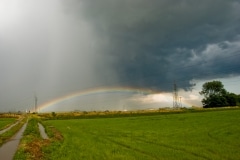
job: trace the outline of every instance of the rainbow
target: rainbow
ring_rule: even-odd
[[[93,88],[77,91],[79,92],[74,92],[64,96],[59,97],[42,104],[39,106],[38,107],[38,111],[40,111],[49,107],[55,105],[64,101],[78,97],[94,95],[99,94],[121,93],[144,94],[149,94],[160,93],[160,91],[147,89],[142,88],[124,87],[102,87],[100,88]]]

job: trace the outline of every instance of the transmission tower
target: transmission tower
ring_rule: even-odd
[[[176,83],[174,81],[173,88],[173,108],[178,108],[179,106],[179,101],[177,87]]]

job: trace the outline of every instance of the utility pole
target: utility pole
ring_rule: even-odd
[[[177,86],[175,82],[174,81],[173,88],[173,108],[178,108],[179,106],[178,100],[179,101],[178,97]]]

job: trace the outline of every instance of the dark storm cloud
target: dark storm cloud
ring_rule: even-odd
[[[239,75],[240,41],[240,0],[204,0],[200,1],[194,0],[50,0],[20,0],[0,0],[0,110],[13,110],[28,109],[34,105],[34,92],[38,97],[39,104],[64,95],[81,90],[92,88],[108,86],[127,86],[170,91],[174,80],[180,88],[188,89],[193,85],[188,83],[193,79],[204,80],[215,78],[222,78]]]
[[[232,55],[239,53],[240,49],[239,41],[240,27],[240,1],[236,0],[206,0],[202,1],[190,0],[149,0],[151,1],[143,0],[91,0],[73,0],[65,3],[66,13],[75,15],[76,17],[80,14],[92,25],[97,35],[102,41],[102,52],[107,56],[105,63],[111,64],[119,79],[119,83],[123,85],[131,85],[154,88],[159,88],[165,90],[172,90],[172,84],[174,80],[184,89],[192,86],[188,83],[192,79],[206,79],[224,77],[234,74],[239,74],[239,64],[235,59],[240,57]]]

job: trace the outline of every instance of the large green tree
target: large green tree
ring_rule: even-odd
[[[224,86],[221,81],[211,81],[213,82],[208,82],[204,83],[202,87],[202,91],[200,92],[199,93],[205,97],[202,99],[202,103],[204,108],[217,107],[232,106],[236,106],[238,101],[237,100],[237,96],[236,94],[227,92],[224,88]]]

